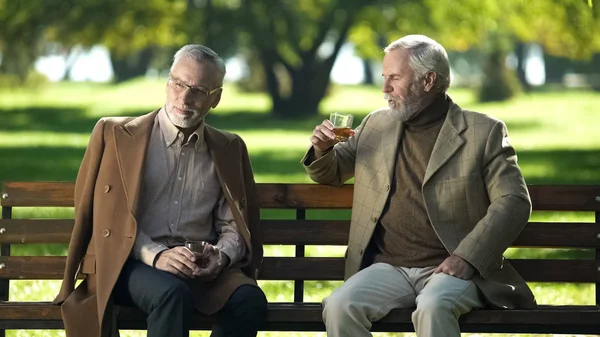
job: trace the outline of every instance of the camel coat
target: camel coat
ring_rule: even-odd
[[[487,303],[496,308],[530,308],[535,306],[534,296],[522,278],[503,257],[503,253],[519,234],[527,223],[531,210],[531,202],[525,182],[518,166],[515,151],[509,142],[505,123],[485,115],[463,109],[451,101],[448,113],[434,146],[426,171],[422,187],[422,194],[429,219],[438,237],[449,253],[458,255],[475,267],[478,272],[474,280]],[[403,129],[403,123],[394,118],[387,108],[368,114],[348,142],[336,144],[332,150],[318,160],[314,160],[314,148],[310,149],[302,161],[307,172],[314,181],[323,184],[341,185],[350,178],[355,177],[351,226],[345,264],[345,279],[372,263],[374,246],[372,242],[373,233],[387,201],[394,172],[396,154]]]
[[[130,256],[137,230],[136,216],[144,160],[151,131],[157,111],[138,117],[100,118],[93,131],[77,177],[75,188],[75,223],[70,242],[62,286],[53,303],[60,304],[67,337],[82,337],[119,336],[115,321],[119,310],[112,302],[111,294],[116,281],[125,262]],[[260,216],[252,170],[245,144],[240,137],[205,125],[205,140],[210,151],[223,192],[232,210],[238,229],[248,248],[246,254],[239,263],[226,269],[216,280],[193,287],[193,295],[204,300],[195,302],[198,310],[206,314],[212,314],[219,310],[237,287],[243,284],[255,284],[262,262],[262,230],[260,226]],[[84,280],[75,289],[75,282],[78,274],[84,274]]]

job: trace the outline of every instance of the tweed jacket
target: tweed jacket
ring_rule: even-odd
[[[536,306],[533,294],[521,277],[503,257],[503,253],[519,234],[527,223],[531,212],[530,197],[519,167],[515,151],[509,142],[505,124],[501,121],[476,112],[464,110],[451,101],[449,109],[433,149],[422,184],[422,194],[429,219],[437,235],[449,253],[459,255],[477,269],[474,281],[489,305],[498,308],[530,308]],[[345,263],[345,275],[346,279],[371,263],[374,247],[372,243],[373,233],[387,201],[394,172],[396,154],[404,125],[392,116],[388,108],[370,113],[356,130],[356,134],[346,142],[337,144],[325,155],[314,161],[314,148],[310,148],[302,161],[307,172],[316,183],[339,185],[354,177],[354,191],[350,233]]]

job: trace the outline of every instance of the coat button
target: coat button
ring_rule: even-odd
[[[106,229],[102,231],[102,236],[106,238],[110,236],[111,232],[109,229]]]
[[[111,186],[109,185],[105,185],[104,188],[104,193],[108,193],[111,189]]]
[[[361,248],[359,252],[359,254],[361,257],[364,253],[364,249]]]
[[[390,185],[389,184],[385,186],[385,190],[386,192],[390,190]]]
[[[378,219],[377,217],[373,217],[372,220],[374,223],[377,223]]]

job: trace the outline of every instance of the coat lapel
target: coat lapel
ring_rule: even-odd
[[[466,141],[459,134],[466,129],[466,123],[460,107],[452,102],[449,109],[447,117],[443,124],[436,141],[425,173],[423,184],[424,185],[463,145]]]
[[[139,187],[142,175],[142,169],[151,132],[155,117],[159,110],[157,110],[149,114],[134,119],[123,126],[115,125],[114,129],[115,145],[120,173],[126,195],[128,206],[134,217],[137,211]]]

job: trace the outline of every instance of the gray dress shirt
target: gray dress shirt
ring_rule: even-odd
[[[152,267],[157,254],[162,251],[177,246],[184,245],[186,240],[207,241],[213,244],[230,258],[230,265],[239,261],[245,254],[246,247],[243,238],[240,236],[230,208],[224,196],[216,173],[214,164],[204,139],[204,124],[200,125],[186,142],[183,134],[171,123],[163,106],[157,115],[151,133],[144,165],[137,216],[138,228],[133,253],[134,257]]]

